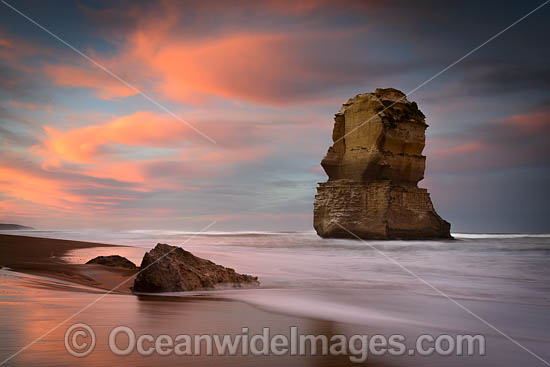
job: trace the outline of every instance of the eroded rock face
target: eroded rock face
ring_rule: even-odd
[[[350,232],[364,239],[405,239],[450,238],[450,224],[442,219],[434,210],[429,194],[426,189],[416,187],[417,183],[424,178],[425,158],[422,154],[425,143],[425,117],[414,102],[409,102],[403,93],[393,88],[377,89],[374,93],[360,94],[346,102],[335,116],[333,142],[321,164],[329,177],[328,182],[319,184],[314,207],[314,227],[321,237],[355,238]]]
[[[133,291],[140,292],[163,292],[186,291],[224,287],[236,287],[259,286],[258,278],[248,275],[236,273],[233,269],[218,265],[208,260],[197,257],[182,248],[165,244],[158,244],[155,248],[145,254],[141,264],[141,270],[134,282]]]
[[[109,256],[99,256],[90,260],[85,264],[98,264],[106,266],[114,267],[118,267],[130,269],[135,269],[137,268],[135,264],[129,260],[121,256],[117,255],[111,255]]]

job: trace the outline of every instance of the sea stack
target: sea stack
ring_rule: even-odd
[[[319,236],[327,238],[400,239],[427,239],[450,238],[450,224],[436,213],[427,189],[416,186],[424,177],[426,157],[421,154],[425,144],[425,131],[428,126],[422,113],[415,102],[408,101],[405,94],[393,88],[376,89],[374,93],[360,94],[348,100],[336,115],[332,137],[333,142],[321,164],[328,176],[328,182],[319,184],[314,206],[314,227]]]

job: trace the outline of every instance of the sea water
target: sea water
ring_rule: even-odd
[[[453,234],[455,240],[433,241],[364,241],[319,238],[314,232],[288,233],[247,232],[237,233],[210,232],[197,235],[189,232],[146,230],[112,232],[90,231],[16,231],[22,235],[79,240],[133,246],[125,249],[95,248],[72,251],[66,258],[69,262],[82,263],[97,255],[120,254],[139,264],[144,252],[160,242],[181,246],[195,254],[240,272],[259,276],[262,288],[230,291],[216,291],[207,293],[243,301],[272,311],[356,325],[367,325],[374,330],[386,333],[419,332],[480,333],[497,340],[496,345],[507,353],[527,353],[509,338],[548,360],[550,339],[550,235],[530,234]],[[189,293],[170,293],[173,297],[188,297]],[[534,366],[541,361],[532,360]]]

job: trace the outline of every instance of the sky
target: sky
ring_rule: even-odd
[[[165,229],[198,231],[216,220],[210,231],[312,231],[312,212],[317,183],[328,179],[319,164],[331,142],[333,115],[348,98],[382,87],[392,87],[408,93],[427,117],[426,174],[418,186],[428,188],[437,212],[452,224],[453,232],[550,232],[550,50],[548,44],[550,5],[544,6],[438,76],[441,71],[540,5],[542,1],[501,2],[455,1],[232,1],[10,1],[0,3],[0,221],[42,228]]]

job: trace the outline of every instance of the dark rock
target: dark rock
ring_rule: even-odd
[[[109,256],[99,256],[93,259],[89,260],[86,264],[98,264],[106,266],[115,267],[125,268],[130,269],[137,269],[136,265],[127,259],[121,256],[117,255],[111,255]]]
[[[197,257],[182,248],[165,244],[158,244],[155,248],[145,254],[141,264],[141,270],[134,282],[133,291],[140,292],[162,292],[185,291],[226,287],[234,287],[259,286],[258,277],[237,273],[232,269],[218,265],[208,260]]]

